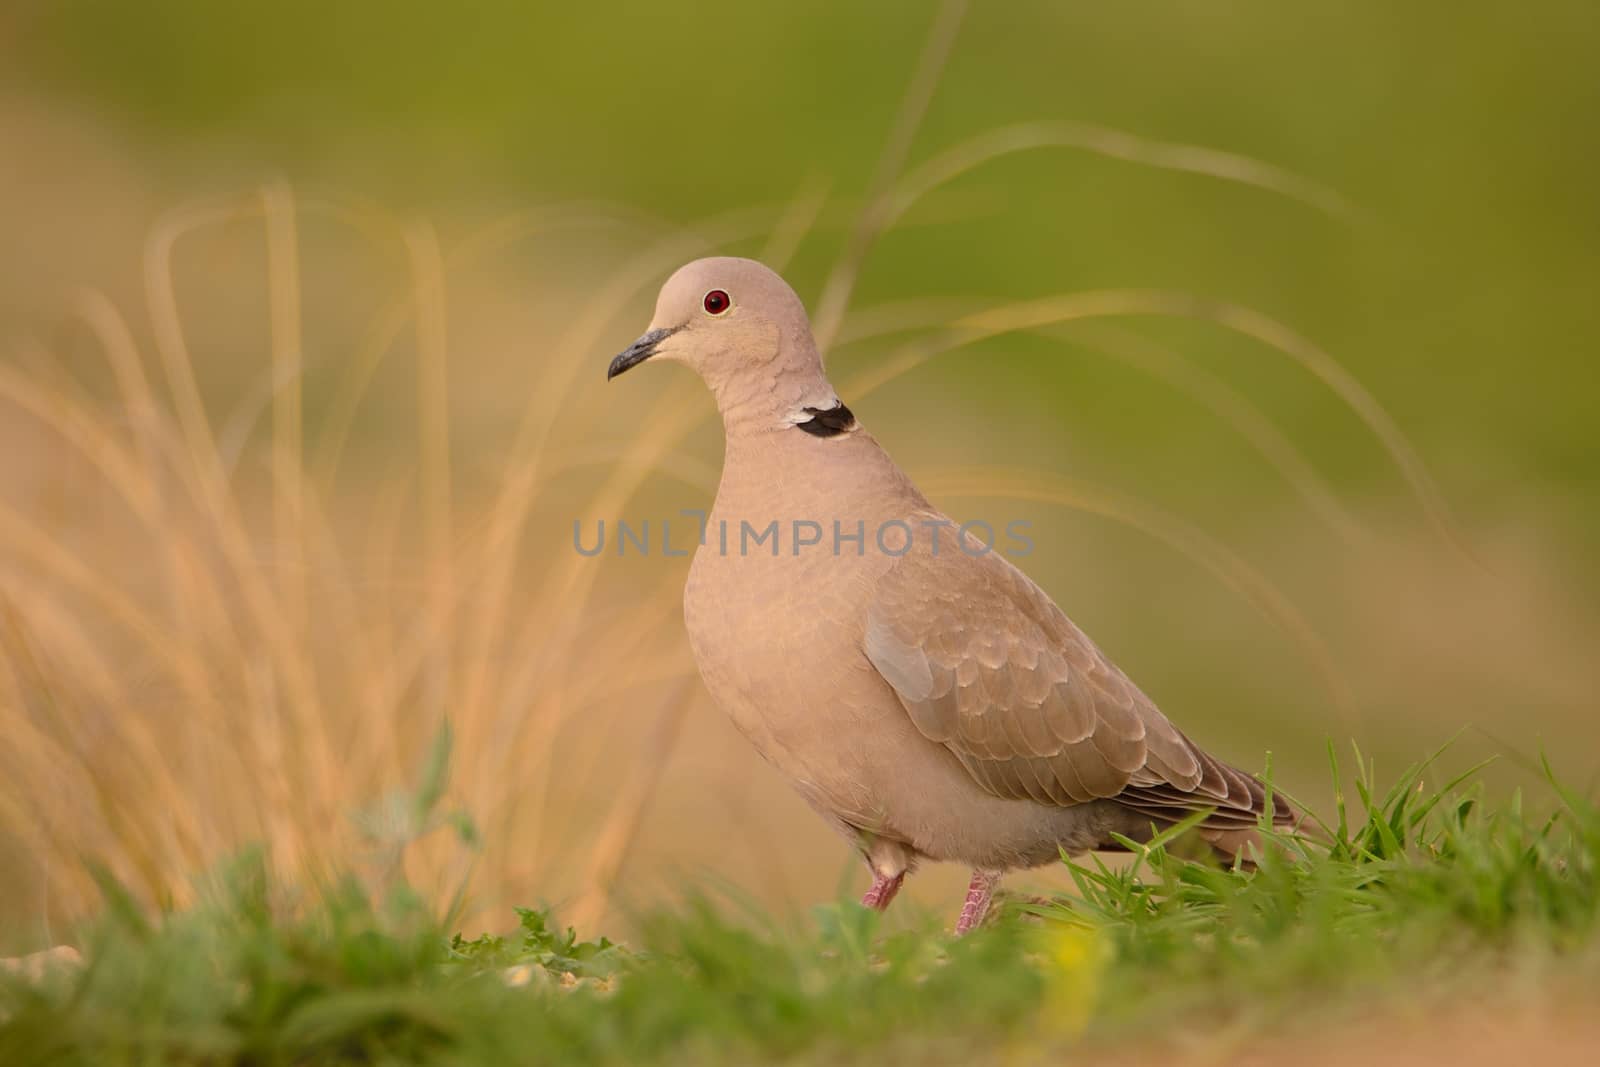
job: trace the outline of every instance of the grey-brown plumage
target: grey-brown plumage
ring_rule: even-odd
[[[663,287],[649,332],[612,363],[611,377],[651,357],[688,363],[715,394],[727,436],[723,477],[685,591],[685,621],[696,661],[710,693],[764,756],[788,776],[811,805],[860,849],[874,876],[865,903],[883,908],[920,858],[964,862],[975,870],[958,932],[981,920],[1000,871],[1050,862],[1060,854],[1112,846],[1114,833],[1138,838],[1197,811],[1210,810],[1199,831],[1221,852],[1235,855],[1252,843],[1267,798],[1260,782],[1200,751],[1015,565],[969,540],[927,502],[828,385],[800,300],[777,275],[754,261],[713,257],[682,267]],[[1273,822],[1292,826],[1297,816],[1284,799],[1273,797]]]

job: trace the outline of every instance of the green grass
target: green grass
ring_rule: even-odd
[[[219,875],[203,906],[149,920],[109,881],[104,916],[83,938],[86,968],[0,984],[0,1062],[124,1064],[488,1063],[907,1059],[941,1063],[998,1047],[1024,1057],[1098,1037],[1138,1039],[1155,1017],[1166,1027],[1256,1029],[1312,1011],[1324,1019],[1373,1002],[1489,993],[1508,970],[1571,986],[1600,978],[1595,949],[1600,903],[1600,810],[1546,773],[1537,817],[1519,795],[1490,806],[1469,776],[1427,789],[1423,763],[1377,795],[1370,767],[1359,774],[1351,812],[1342,800],[1324,839],[1283,841],[1253,870],[1224,869],[1180,858],[1181,828],[1135,850],[1134,862],[1113,867],[1093,859],[1071,865],[1080,896],[1049,903],[1014,902],[978,934],[954,941],[929,918],[910,930],[885,934],[876,915],[847,902],[824,907],[798,932],[701,896],[643,921],[636,946],[578,940],[544,911],[524,910],[514,934],[451,939],[424,901],[400,887],[377,903],[353,880],[302,895],[272,884],[259,857],[245,856]]]

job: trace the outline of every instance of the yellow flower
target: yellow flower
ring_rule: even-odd
[[[1113,946],[1098,928],[1054,921],[1041,929],[1038,940],[1039,957],[1046,988],[1041,1007],[1041,1023],[1047,1032],[1062,1037],[1076,1037],[1082,1034],[1093,1016],[1101,991],[1103,975],[1112,958]]]

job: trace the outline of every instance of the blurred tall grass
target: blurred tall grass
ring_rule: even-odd
[[[1404,762],[1466,724],[1460,759],[1505,751],[1504,782],[1541,743],[1576,780],[1593,772],[1599,437],[1592,415],[1600,133],[1594,6],[1547,0],[1514,11],[1449,4],[1018,6],[969,10],[918,96],[935,9],[916,3],[688,10],[629,4],[602,17],[571,6],[68,1],[15,5],[0,17],[0,334],[0,906],[5,940],[26,943],[93,904],[85,859],[105,861],[152,901],[185,899],[190,872],[243,840],[262,840],[282,867],[383,861],[366,812],[406,781],[447,717],[456,727],[450,798],[480,822],[481,851],[436,834],[408,852],[410,877],[443,892],[465,881],[483,907],[554,899],[589,919],[678,878],[725,877],[779,908],[828,893],[843,853],[698,695],[677,621],[681,560],[577,556],[572,521],[659,519],[710,500],[721,446],[708,398],[685,376],[661,370],[607,391],[600,368],[647,320],[655,286],[678,262],[713,250],[759,255],[781,264],[831,335],[830,369],[853,408],[948,511],[1034,523],[1030,570],[1190,732],[1249,767],[1270,747],[1281,782],[1315,790],[1326,735]],[[926,898],[953,889],[953,872],[919,879]]]

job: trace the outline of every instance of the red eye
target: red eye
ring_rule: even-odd
[[[727,310],[731,303],[729,296],[724,290],[716,289],[705,294],[703,305],[706,312],[713,315],[718,315]]]

